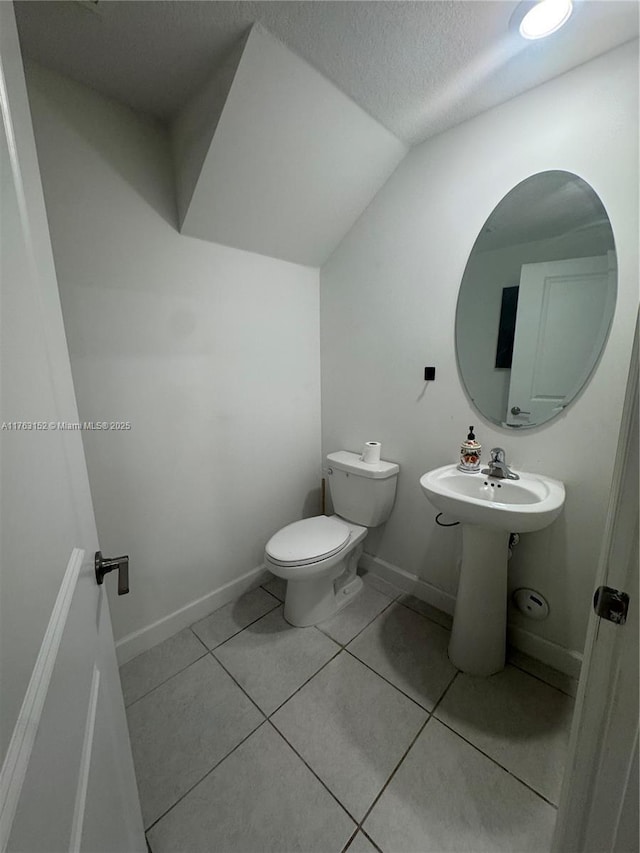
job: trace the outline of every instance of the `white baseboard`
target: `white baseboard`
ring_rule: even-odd
[[[418,577],[396,566],[364,552],[359,562],[359,566],[371,573],[381,578],[404,593],[410,594],[453,616],[455,605],[455,596],[438,588]]]
[[[116,652],[119,665],[123,664],[214,611],[237,598],[245,592],[263,582],[270,575],[263,564],[198,599],[187,604],[157,621],[122,638],[116,642]]]
[[[568,649],[519,627],[508,625],[507,631],[508,641],[510,645],[522,652],[569,676],[574,679],[579,679],[582,662],[582,654],[574,650]]]
[[[364,553],[359,562],[360,567],[381,578],[404,593],[408,593],[453,616],[455,605],[455,596],[438,588],[418,577],[398,567],[370,554]],[[517,649],[559,671],[577,679],[579,675],[582,662],[582,653],[568,649],[541,637],[520,627],[508,625],[508,642]]]

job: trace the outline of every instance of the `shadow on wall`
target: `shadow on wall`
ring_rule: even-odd
[[[168,129],[161,121],[134,111],[81,86],[70,80],[48,74],[35,63],[27,62],[24,68],[31,98],[35,90],[42,94],[45,106],[51,88],[55,88],[61,96],[55,97],[56,111],[63,116],[69,129],[86,140],[96,154],[116,172],[173,228],[178,230],[177,209]],[[131,132],[137,137],[137,146],[131,146],[131,134],[124,138],[115,133],[113,128],[119,126],[127,116]]]
[[[308,492],[304,500],[302,510],[302,518],[310,518],[322,514],[322,508],[321,487],[319,486]]]

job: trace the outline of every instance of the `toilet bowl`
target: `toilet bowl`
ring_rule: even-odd
[[[362,581],[357,575],[357,565],[363,550],[362,543],[370,527],[378,526],[388,518],[393,504],[399,467],[394,463],[381,461],[372,464],[363,462],[359,454],[341,451],[327,455],[330,491],[337,514],[332,516],[318,516],[294,522],[279,530],[268,542],[265,549],[265,565],[275,575],[288,581],[283,615],[290,624],[300,627],[315,625],[331,617],[352,601],[362,588]]]
[[[327,619],[348,604],[361,588],[362,582],[356,573],[358,561],[362,551],[362,541],[368,532],[366,528],[346,521],[336,516],[317,516],[290,524],[274,535],[267,544],[265,552],[265,565],[271,572],[287,581],[284,614],[286,620],[291,624],[302,627],[310,626]],[[338,579],[342,580],[337,595],[334,582]]]

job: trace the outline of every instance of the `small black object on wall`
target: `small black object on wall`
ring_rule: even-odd
[[[425,367],[424,372],[424,377],[425,381],[435,380],[435,367]]]

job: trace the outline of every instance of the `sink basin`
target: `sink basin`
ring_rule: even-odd
[[[458,669],[475,676],[489,676],[503,669],[505,664],[507,601],[507,571],[510,533],[525,533],[539,530],[551,524],[561,512],[565,498],[564,485],[559,481],[541,475],[518,472],[520,479],[514,480],[492,478],[482,474],[462,472],[453,464],[426,473],[420,479],[420,484],[426,496],[435,507],[462,522],[462,557],[452,630],[449,646],[449,658]]]
[[[519,472],[520,480],[512,480],[491,478],[481,473],[469,473],[458,470],[456,465],[448,465],[426,473],[420,479],[420,484],[429,501],[440,510],[464,523],[481,525],[502,531],[523,533],[539,530],[551,524],[560,513],[565,499],[564,485],[559,481],[542,475]]]

